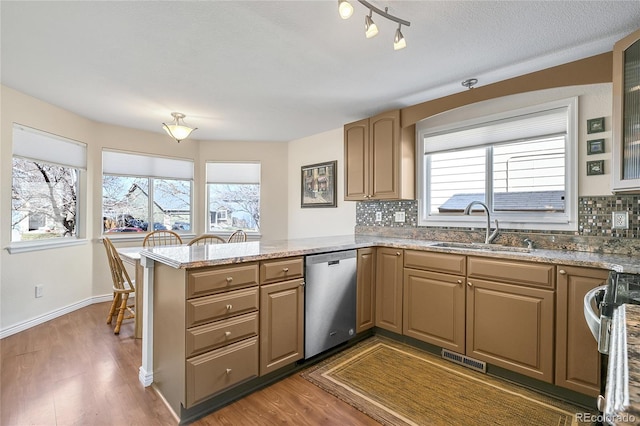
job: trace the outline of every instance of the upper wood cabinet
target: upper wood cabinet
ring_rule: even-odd
[[[349,124],[344,126],[345,168],[345,200],[352,201],[383,199],[415,199],[415,125],[402,129],[400,127],[400,110],[395,110]]]
[[[614,192],[640,192],[640,60],[640,29],[615,44],[613,52],[613,104],[612,127],[613,132],[612,155],[612,188]]]

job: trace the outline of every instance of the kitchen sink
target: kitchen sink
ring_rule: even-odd
[[[481,250],[503,252],[521,252],[528,253],[533,251],[533,249],[526,247],[517,247],[500,245],[496,244],[474,243],[446,242],[439,242],[429,245],[432,247],[457,248],[460,249]]]

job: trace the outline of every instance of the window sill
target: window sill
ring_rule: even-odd
[[[47,241],[40,241],[36,242],[32,241],[26,242],[14,242],[5,248],[11,254],[17,254],[35,251],[47,250],[81,245],[85,245],[88,241],[85,239],[63,239],[65,240]]]

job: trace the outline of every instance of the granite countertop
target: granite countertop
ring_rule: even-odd
[[[506,251],[482,248],[436,246],[439,242],[433,241],[362,235],[343,235],[338,236],[283,240],[264,241],[200,246],[168,246],[151,248],[141,251],[141,256],[181,269],[221,265],[337,251],[377,246],[404,249],[412,249],[500,258],[599,268],[640,274],[640,262],[633,256],[561,250],[534,249],[530,252],[514,251]]]
[[[637,425],[640,421],[640,305],[623,304],[615,310],[611,324],[611,335],[606,385],[605,402],[603,413],[605,422],[614,425]]]

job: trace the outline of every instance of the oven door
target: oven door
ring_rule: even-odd
[[[598,351],[606,355],[608,353],[609,341],[609,336],[610,318],[600,312],[600,304],[602,301],[608,285],[602,285],[591,290],[584,296],[584,314],[586,322],[591,332],[598,343]]]

